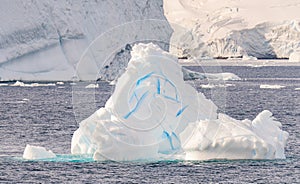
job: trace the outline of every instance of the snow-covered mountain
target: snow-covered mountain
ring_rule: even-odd
[[[91,1],[81,0],[45,0],[41,1],[37,0],[26,0],[22,1],[14,0],[2,0],[0,8],[0,80],[11,80],[15,79],[30,80],[71,80],[76,72],[76,67],[82,55],[87,47],[100,35],[114,27],[122,24],[139,20],[151,19],[166,20],[163,11],[163,0],[150,1],[130,0],[95,0]],[[172,31],[171,26],[165,25],[141,34],[153,35],[159,40],[169,41]],[[124,55],[126,61],[130,60],[127,51],[129,47],[124,44],[123,47],[111,54],[110,60],[117,59]],[[129,24],[131,30],[142,31],[140,24]],[[160,44],[166,51],[168,48],[166,44]],[[104,44],[109,45],[110,41]],[[87,68],[94,66],[86,66]]]
[[[171,43],[172,43],[171,52],[180,56],[209,57],[232,57],[253,56],[259,58],[288,58],[290,54],[296,51],[300,48],[300,0],[266,0],[262,1],[258,0],[170,0],[164,0],[164,4],[165,14],[167,18],[174,30]]]

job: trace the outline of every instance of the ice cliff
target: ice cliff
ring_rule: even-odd
[[[300,2],[296,0],[267,0],[263,1],[255,0],[250,1],[242,0],[212,0],[208,1],[204,0],[164,0],[165,15],[175,31],[172,37],[170,52],[181,57],[208,57],[221,58],[250,56],[258,58],[289,58],[290,54],[300,48],[300,18],[299,13]]]
[[[0,7],[0,80],[10,80],[14,79],[33,80],[71,80],[76,72],[76,66],[82,54],[89,45],[95,38],[116,26],[129,22],[133,22],[139,20],[152,19],[165,20],[162,0],[150,1],[130,0],[95,0],[91,1],[77,0],[65,0],[61,1],[49,0],[40,1],[36,0],[29,1],[3,0]],[[154,35],[157,39],[168,43],[172,30],[167,24],[165,26],[161,26],[144,33],[150,35]],[[111,55],[110,61],[122,62],[122,58],[125,62],[125,67],[129,59],[130,45],[121,47],[116,50]],[[132,24],[132,29],[139,31],[141,28],[137,25]],[[159,45],[167,51],[168,47],[166,44]]]

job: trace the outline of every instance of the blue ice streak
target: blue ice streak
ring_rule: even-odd
[[[136,100],[138,100],[137,94],[134,92],[130,98],[129,101],[130,104],[133,99],[135,97]]]
[[[180,144],[180,140],[176,134],[177,133],[172,132],[172,134],[176,139]]]
[[[157,79],[157,94],[160,94],[161,89],[160,88],[160,81],[161,80]]]
[[[187,104],[186,106],[185,106],[178,111],[176,115],[176,117],[180,116],[183,112],[188,106]]]
[[[163,131],[163,133],[167,138],[168,139],[172,150],[174,150],[174,146],[173,145],[171,136],[167,133],[169,132]]]
[[[174,101],[178,103],[180,102],[176,99],[172,97],[165,95],[163,95],[164,98]]]
[[[163,75],[165,79],[165,83],[169,83],[175,90],[176,97],[175,98],[177,102],[178,100],[178,94],[177,89],[174,83],[169,80],[166,76],[162,74]]]
[[[145,80],[150,77],[152,77],[150,76],[154,74],[154,72],[152,72],[144,76],[137,80],[136,85],[137,86],[138,86]]]
[[[147,96],[148,95],[148,91],[144,93],[138,101],[136,105],[129,113],[124,116],[125,119],[129,118],[134,112],[136,112],[143,101]]]

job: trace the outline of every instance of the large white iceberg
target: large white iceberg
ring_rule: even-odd
[[[75,131],[72,139],[71,150],[72,154],[91,154],[95,160],[115,160],[119,161],[180,158],[188,160],[221,159],[266,159],[285,158],[284,149],[288,136],[287,132],[281,130],[281,124],[272,117],[272,113],[268,111],[263,111],[252,121],[248,120],[240,121],[223,114],[218,114],[216,105],[210,100],[206,99],[202,93],[198,93],[193,87],[184,82],[181,68],[178,64],[176,58],[153,44],[139,44],[134,46],[131,53],[132,57],[123,75],[118,79],[114,92],[105,105],[89,117],[81,122],[79,128]]]

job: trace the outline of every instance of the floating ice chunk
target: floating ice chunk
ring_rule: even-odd
[[[235,86],[234,84],[203,84],[199,86],[202,86],[200,87],[206,89],[219,88],[223,88]]]
[[[55,83],[41,84],[37,83],[25,84],[24,82],[16,81],[15,83],[10,85],[10,86],[21,87],[36,87],[51,86],[56,86]]]
[[[201,79],[205,79],[207,78],[204,74],[190,70],[186,69],[187,68],[182,68],[182,69],[184,80],[188,80]]]
[[[54,83],[42,84],[36,83],[33,83],[29,84],[25,84],[25,87],[39,87],[52,86],[56,86],[56,84]]]
[[[295,88],[295,90],[300,90],[300,88]]]
[[[112,80],[109,84],[109,85],[113,85],[112,86],[116,84],[117,81],[116,80]]]
[[[182,68],[182,69],[184,80],[190,80],[201,79],[218,80],[226,80],[224,81],[231,80],[241,80],[241,78],[236,75],[232,73],[204,73],[196,72],[191,70],[185,69],[187,68]]]
[[[243,54],[242,60],[246,61],[250,60],[254,61],[252,60],[257,60],[257,58],[252,56],[244,55]]]
[[[259,86],[261,87],[259,88],[264,89],[278,89],[285,88],[285,86],[279,85],[272,85],[264,84]]]
[[[215,80],[226,80],[224,81],[231,80],[241,80],[241,78],[236,75],[232,73],[218,73],[214,74],[210,73],[206,73],[205,75],[208,79]]]
[[[99,84],[90,84],[85,87],[86,88],[99,88]]]
[[[23,154],[23,158],[29,160],[45,159],[48,158],[55,158],[56,156],[51,150],[47,150],[43,147],[37,146],[32,146],[28,144],[27,144]]]
[[[8,86],[8,84],[4,83],[0,83],[0,87],[3,86]]]
[[[56,82],[57,85],[64,85],[64,82]]]
[[[26,85],[22,82],[18,81],[17,81],[13,84],[9,86],[11,86],[22,87]]]
[[[260,63],[258,64],[250,64],[246,65],[249,67],[256,68],[264,67],[266,65],[262,63],[263,64]]]

